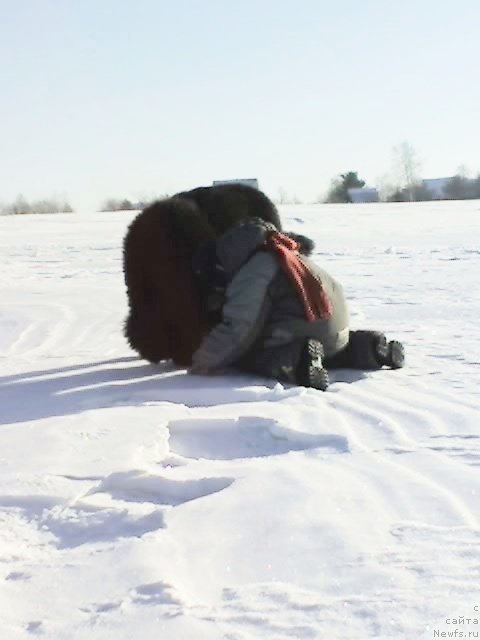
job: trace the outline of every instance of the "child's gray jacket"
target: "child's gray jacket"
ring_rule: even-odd
[[[301,260],[321,282],[333,306],[333,312],[330,318],[310,321],[306,319],[304,306],[288,277],[281,267],[275,253],[261,250],[267,235],[275,227],[259,220],[247,222],[228,231],[218,239],[216,246],[217,258],[226,273],[227,285],[221,323],[217,324],[203,340],[193,357],[191,373],[209,372],[228,366],[247,353],[255,342],[255,348],[268,348],[301,339],[314,338],[322,343],[326,358],[334,355],[347,346],[349,335],[349,315],[342,287],[331,275],[302,255]]]

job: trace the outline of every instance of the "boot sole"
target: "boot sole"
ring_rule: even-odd
[[[388,343],[389,350],[388,365],[393,369],[397,369],[403,367],[405,363],[405,354],[403,344],[397,341],[392,341]]]
[[[329,385],[329,378],[327,370],[323,366],[322,360],[324,355],[324,352],[321,343],[315,340],[309,340],[307,349],[310,363],[308,367],[308,383],[310,387],[323,391],[327,389]]]
[[[395,369],[401,368],[404,366],[405,360],[404,348],[402,343],[394,340],[387,343],[386,338],[383,338],[376,347],[376,355],[378,362],[381,366],[386,366]]]

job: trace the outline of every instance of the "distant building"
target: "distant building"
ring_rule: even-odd
[[[445,177],[443,178],[423,179],[422,182],[423,187],[427,189],[430,193],[433,200],[439,200],[446,199],[447,195],[446,192],[446,188],[448,184],[452,179],[452,177]]]
[[[213,186],[216,186],[224,184],[241,184],[249,186],[258,189],[258,179],[231,179],[229,180],[213,180]]]
[[[350,199],[352,203],[371,203],[379,201],[379,195],[377,189],[375,188],[361,187],[363,188],[348,188],[348,194]]]

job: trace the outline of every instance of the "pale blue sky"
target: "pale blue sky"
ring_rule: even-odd
[[[407,140],[415,147],[423,163],[423,177],[450,175],[462,164],[480,173],[480,0],[327,1],[299,0],[0,0],[0,201],[12,200],[19,192],[30,198],[63,194],[79,209],[94,208],[107,196],[141,197],[190,188],[219,179],[258,177],[262,189],[275,199],[280,187],[308,202],[324,192],[335,173],[352,169],[373,184],[390,169],[393,146]]]

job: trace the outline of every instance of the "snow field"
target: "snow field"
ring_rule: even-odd
[[[332,372],[333,385],[324,393],[239,375],[212,377],[189,376],[166,363],[152,366],[132,354],[121,333],[126,303],[121,271],[121,242],[132,214],[89,214],[0,218],[0,262],[3,276],[0,327],[0,637],[11,640],[39,637],[53,640],[208,639],[244,640],[331,639],[425,639],[457,628],[446,619],[478,618],[480,557],[479,498],[480,437],[479,426],[480,340],[480,202],[434,204],[283,207],[284,228],[312,235],[317,244],[315,259],[342,280],[351,303],[353,327],[379,328],[406,344],[408,366],[402,371]],[[480,629],[473,621],[457,627],[466,634]]]

